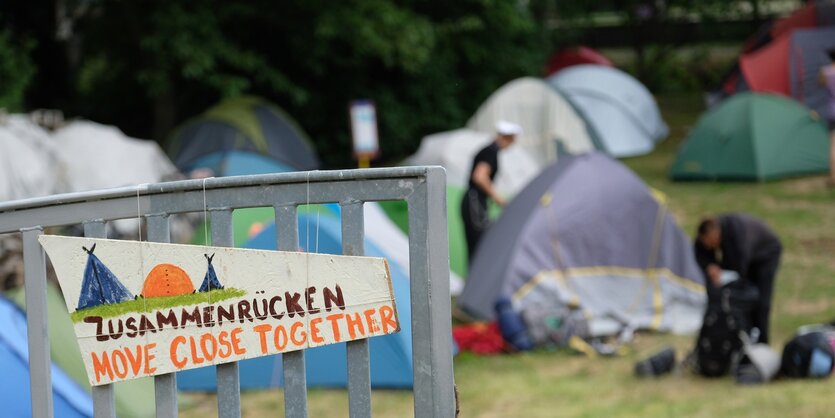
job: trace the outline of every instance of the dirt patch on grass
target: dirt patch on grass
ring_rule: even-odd
[[[792,315],[812,315],[821,313],[827,311],[832,304],[830,300],[827,299],[811,300],[790,299],[783,302],[781,308],[782,313]]]
[[[812,254],[821,254],[830,255],[835,254],[835,237],[818,237],[814,238],[800,239],[799,242],[801,248],[805,251]]]
[[[795,193],[807,193],[824,191],[828,189],[826,182],[826,176],[818,176],[814,177],[810,177],[786,180],[783,183],[783,188],[788,191]]]

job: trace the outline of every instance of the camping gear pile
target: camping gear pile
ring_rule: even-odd
[[[778,378],[796,379],[803,378],[820,379],[829,377],[835,367],[835,327],[828,325],[810,325],[801,327],[785,345],[781,355],[767,344],[756,342],[756,332],[750,332],[755,335],[750,337],[748,332],[733,321],[737,318],[732,309],[717,317],[715,313],[708,312],[705,325],[694,348],[686,357],[681,365],[693,372],[706,377],[714,378],[732,375],[738,384],[759,384],[766,383]],[[671,347],[666,347],[660,351],[635,363],[634,370],[637,376],[643,378],[654,378],[671,373],[678,367],[675,350]],[[728,331],[732,328],[739,334],[734,337],[729,336],[713,341],[706,341],[703,336],[707,333],[716,334]],[[707,323],[710,314],[719,320]],[[710,356],[705,356],[705,350],[712,351]],[[713,344],[720,344],[714,348]]]

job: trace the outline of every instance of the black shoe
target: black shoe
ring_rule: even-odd
[[[742,364],[738,366],[735,372],[735,379],[738,384],[759,384],[764,382],[764,380],[757,369],[753,364],[749,363],[747,364]]]
[[[660,376],[669,373],[674,369],[675,363],[675,350],[671,347],[667,347],[661,351],[635,364],[635,374],[640,377],[651,377]]]

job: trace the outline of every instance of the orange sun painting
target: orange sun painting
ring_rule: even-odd
[[[166,263],[155,266],[148,274],[143,285],[142,296],[147,298],[154,297],[183,295],[193,293],[195,289],[188,274],[182,269],[175,265]]]

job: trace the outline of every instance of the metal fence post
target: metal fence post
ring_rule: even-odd
[[[178,416],[176,376],[175,372],[166,374],[159,375],[154,378],[156,418],[172,418]],[[170,242],[170,231],[169,216],[166,214],[156,214],[147,216],[147,222],[148,240],[156,242]]]
[[[239,367],[237,362],[216,365],[217,379],[217,394],[219,417],[226,418],[237,418],[241,417],[240,386]],[[227,208],[215,209],[210,208],[211,216],[211,223],[212,245],[217,246],[234,246],[234,234],[232,218],[233,214],[232,210]]]
[[[371,393],[369,347],[368,339],[347,342],[349,413],[351,418],[371,417]],[[343,255],[364,255],[364,230],[363,203],[359,201],[350,201],[342,204],[342,229]]]
[[[296,351],[282,354],[282,360],[284,379],[285,418],[306,418],[308,414],[307,389],[304,351]],[[287,206],[275,205],[277,244],[277,249],[284,251],[299,251],[298,235],[297,207],[293,205]]]
[[[428,168],[426,181],[420,183],[408,200],[410,264],[414,378],[415,417],[453,417],[455,413],[454,378],[452,373],[451,316],[449,285],[449,265],[445,171],[440,168]]]
[[[50,364],[51,360],[48,333],[47,292],[45,254],[38,242],[38,238],[44,231],[39,227],[23,230],[25,277],[25,297],[26,301],[29,355],[31,404],[33,417],[42,417],[51,418],[53,414],[53,405]]]

